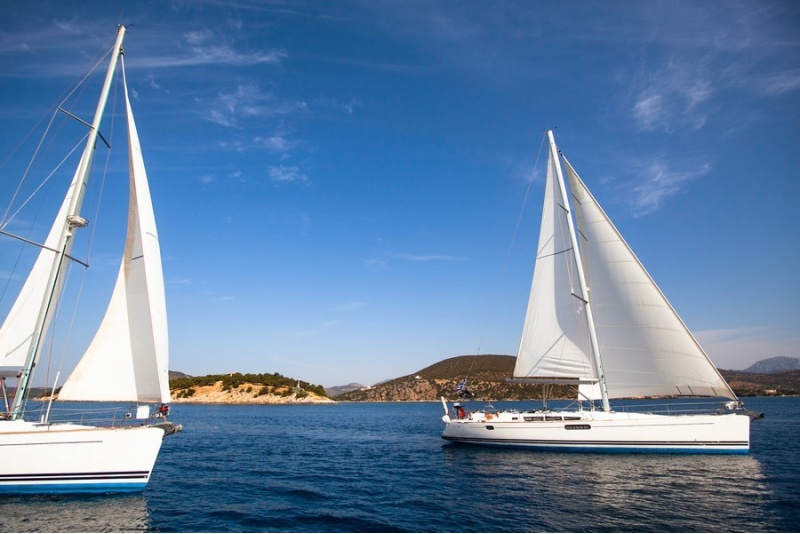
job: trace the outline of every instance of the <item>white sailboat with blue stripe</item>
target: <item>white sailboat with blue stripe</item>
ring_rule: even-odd
[[[445,410],[443,438],[452,442],[499,446],[513,446],[558,451],[732,453],[748,453],[751,415],[744,412],[744,407],[565,157],[559,154],[552,131],[546,132],[549,150],[543,211],[534,274],[522,337],[511,382],[548,385],[572,385],[577,397],[575,405],[563,410],[498,411],[485,409],[468,412],[460,405],[451,411],[442,398]],[[614,399],[700,397],[718,399],[710,413],[695,413],[682,404],[663,414],[650,404],[641,411],[611,404]]]
[[[120,26],[110,56],[110,62],[92,123],[80,121],[86,128],[85,148],[55,220],[20,291],[0,329],[0,378],[5,404],[0,423],[0,493],[116,492],[141,490],[147,485],[164,437],[182,428],[167,420],[169,399],[167,314],[158,234],[142,152],[124,77],[122,43],[127,28]],[[100,126],[118,62],[122,73],[127,121],[129,184],[130,189],[125,246],[116,282],[106,313],[92,342],[59,393],[59,400],[126,403],[126,407],[115,421],[93,422],[93,417],[82,413],[71,420],[57,416],[49,408],[34,418],[29,408],[32,378],[48,343],[50,326],[58,312],[70,264],[84,263],[72,256],[73,242],[88,222],[82,215],[83,200],[98,140],[102,140]],[[0,233],[35,246],[32,240],[19,238],[11,230],[16,225],[13,217],[1,222]],[[13,399],[7,398],[6,379],[17,378]],[[58,113],[75,116],[59,107]],[[150,405],[158,405],[158,410],[151,412]]]

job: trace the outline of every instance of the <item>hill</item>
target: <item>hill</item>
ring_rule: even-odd
[[[436,401],[442,396],[452,398],[456,396],[456,387],[465,376],[469,375],[468,390],[479,400],[523,400],[541,397],[541,386],[508,384],[505,381],[512,373],[516,357],[504,355],[468,355],[449,358],[409,375],[387,381],[373,387],[350,392],[334,397],[338,401],[368,401],[373,402],[396,401]],[[563,387],[558,387],[554,394],[565,395],[568,391]]]
[[[516,357],[505,355],[466,355],[446,359],[412,374],[390,380],[375,386],[347,392],[333,397],[338,401],[394,402],[401,401],[437,401],[440,397],[455,398],[457,385],[465,376],[469,376],[468,388],[475,399],[488,401],[499,400],[525,400],[542,398],[542,385],[528,385],[508,384],[504,381],[512,375]],[[736,394],[742,396],[785,394],[800,394],[800,370],[768,374],[724,370],[719,371],[729,383]],[[556,385],[549,394],[549,398],[572,398],[568,387]]]
[[[208,375],[200,377],[191,377],[187,375],[170,380],[170,388],[173,403],[225,404],[283,404],[306,403],[333,403],[322,386],[315,385],[277,374],[253,374],[231,373],[223,375]]]

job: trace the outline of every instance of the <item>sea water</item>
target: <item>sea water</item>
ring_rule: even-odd
[[[745,398],[748,409],[765,412],[766,418],[751,425],[751,454],[745,455],[588,454],[535,452],[450,445],[441,439],[443,409],[440,403],[406,403],[269,406],[174,405],[171,418],[184,425],[183,433],[167,437],[146,491],[130,495],[63,496],[4,496],[0,502],[0,531],[87,532],[268,532],[521,532],[525,531],[616,532],[787,532],[800,530],[800,447],[798,418],[800,398]],[[496,403],[497,407],[529,408],[530,403]]]

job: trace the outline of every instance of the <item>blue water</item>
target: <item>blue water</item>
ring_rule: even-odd
[[[787,532],[800,530],[800,481],[799,398],[745,398],[748,408],[765,412],[767,418],[752,423],[751,454],[739,456],[539,453],[521,450],[502,450],[451,446],[440,439],[442,407],[439,403],[391,404],[352,404],[309,406],[216,406],[174,405],[171,418],[184,424],[184,433],[167,438],[146,491],[132,495],[4,497],[0,505],[0,531],[68,532],[72,531],[179,532],[287,531],[300,532],[511,532],[534,531],[607,532]],[[526,407],[526,403],[508,403],[504,406]]]

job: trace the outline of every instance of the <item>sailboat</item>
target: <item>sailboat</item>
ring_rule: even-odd
[[[574,403],[563,409],[533,409],[525,411],[497,411],[490,407],[468,413],[461,402],[450,409],[444,397],[443,438],[454,443],[523,447],[541,450],[597,452],[742,453],[749,452],[750,420],[758,416],[747,411],[566,158],[559,154],[552,131],[545,133],[549,147],[544,200],[538,247],[526,318],[511,383],[569,386],[575,394]],[[679,398],[677,405],[662,411],[647,402],[641,410],[617,399]],[[683,397],[704,397],[716,399],[710,412],[701,412],[686,404]]]
[[[61,206],[24,284],[0,329],[0,381],[5,403],[0,423],[0,493],[122,492],[143,490],[148,481],[165,436],[181,430],[182,426],[169,421],[168,342],[166,303],[157,228],[141,148],[125,81],[122,45],[127,28],[119,26],[92,124],[79,119],[87,128],[85,147]],[[70,254],[77,234],[88,224],[81,209],[98,137],[102,141],[100,126],[118,62],[121,68],[127,117],[128,151],[130,193],[124,252],[109,306],[89,347],[59,392],[58,401],[87,401],[128,404],[122,415],[110,422],[96,423],[85,414],[74,420],[58,420],[50,405],[37,419],[30,417],[32,375],[48,341],[48,333],[62,296],[69,264],[84,263]],[[8,221],[4,221],[0,233],[33,245],[33,241],[8,232]],[[13,399],[9,402],[5,381],[10,378],[17,378]],[[59,107],[72,118],[78,118]]]

